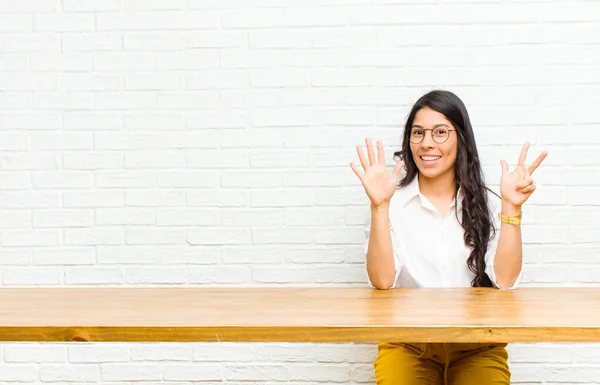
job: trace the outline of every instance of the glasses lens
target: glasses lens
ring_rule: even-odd
[[[424,136],[424,131],[420,130],[415,130],[411,132],[410,140],[411,142],[416,144],[421,142],[423,140]]]
[[[436,142],[441,143],[445,142],[448,139],[449,135],[449,130],[444,128],[438,128],[433,131],[433,137]]]

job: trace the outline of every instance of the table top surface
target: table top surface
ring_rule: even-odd
[[[54,288],[0,288],[0,341],[7,341],[229,341],[252,342],[370,342],[393,341],[418,342],[600,342],[600,288],[523,288],[505,291],[490,288],[414,289],[377,290],[369,288],[342,287],[280,288],[271,287],[251,288],[140,287],[58,287]]]

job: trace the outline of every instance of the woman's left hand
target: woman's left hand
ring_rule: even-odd
[[[502,199],[505,203],[510,205],[515,208],[520,208],[524,202],[528,199],[535,190],[536,186],[531,176],[546,157],[548,153],[544,151],[538,157],[530,166],[526,167],[525,163],[530,143],[526,142],[523,146],[516,168],[509,174],[509,167],[506,161],[501,160],[502,172],[500,186],[500,191]]]

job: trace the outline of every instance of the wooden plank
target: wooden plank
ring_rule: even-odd
[[[190,287],[114,288],[0,288],[0,341],[94,341],[149,342],[153,341],[266,342],[437,342],[600,342],[600,288],[522,288],[511,292],[492,289],[396,289],[383,291],[366,288],[194,288]]]

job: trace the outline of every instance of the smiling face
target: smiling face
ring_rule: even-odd
[[[423,107],[416,114],[411,129],[410,147],[414,161],[421,175],[427,178],[436,178],[449,173],[454,174],[454,165],[456,160],[458,147],[458,138],[456,129],[450,121],[442,114],[428,107]],[[432,133],[436,136],[436,140],[432,137]],[[445,141],[442,143],[437,143],[441,141]],[[420,141],[420,143],[413,143]]]

